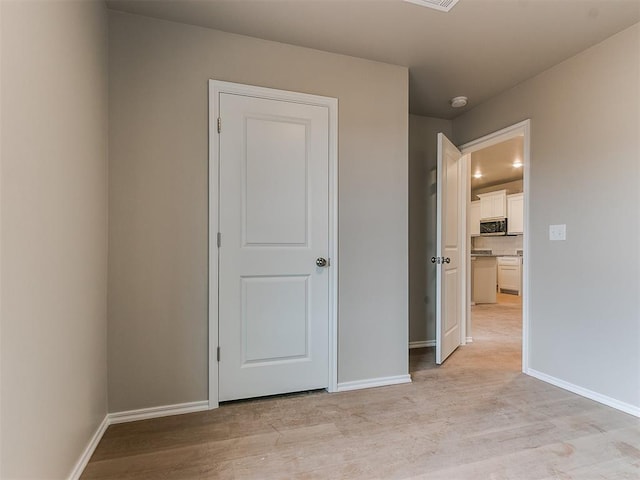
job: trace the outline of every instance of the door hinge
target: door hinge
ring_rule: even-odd
[[[221,234],[219,231],[217,234],[217,247],[220,248],[221,246]]]
[[[220,362],[220,346],[218,346],[217,349],[217,361]]]
[[[219,116],[217,119],[217,129],[218,133],[221,133],[221,119]]]

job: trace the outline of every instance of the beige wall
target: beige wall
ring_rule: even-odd
[[[454,132],[459,145],[527,118],[531,118],[530,223],[527,233],[530,239],[530,368],[640,408],[640,253],[640,59],[640,25],[635,25],[459,117],[454,122]],[[567,241],[550,243],[548,235],[549,224],[567,224]]]
[[[407,201],[408,69],[211,30],[121,13],[110,12],[110,214],[109,303],[109,410],[116,411],[207,399],[207,82],[209,78],[337,97],[339,102],[339,382],[406,374],[408,370]]]
[[[435,341],[435,330],[436,266],[428,260],[436,254],[436,179],[435,174],[437,163],[437,134],[441,132],[450,138],[452,137],[452,121],[414,115],[409,115],[409,319],[409,342]]]
[[[1,478],[66,479],[107,412],[106,379],[107,186],[107,11],[101,2],[18,2],[2,1],[1,6],[1,109],[3,121],[1,135],[2,170],[1,189],[1,319],[2,463]]]

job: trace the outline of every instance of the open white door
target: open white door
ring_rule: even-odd
[[[460,199],[462,177],[461,170],[461,152],[440,132],[438,138],[437,181],[437,256],[432,258],[432,262],[437,263],[436,284],[436,363],[441,364],[461,343],[462,302],[461,265],[461,253],[462,242],[461,238],[462,210],[465,206]]]

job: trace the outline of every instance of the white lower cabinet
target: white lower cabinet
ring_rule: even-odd
[[[497,273],[498,281],[498,290],[501,292],[514,292],[521,296],[521,277],[522,257],[498,257],[498,275]]]

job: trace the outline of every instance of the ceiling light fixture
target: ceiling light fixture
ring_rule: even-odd
[[[468,102],[468,98],[465,96],[455,96],[457,97],[453,97],[450,101],[451,106],[454,108],[460,108],[466,106]]]
[[[518,159],[519,160],[515,160],[512,165],[513,165],[514,168],[521,168],[523,165],[522,161]]]
[[[479,172],[474,173],[473,178],[474,178],[478,179],[482,177],[482,173],[478,171]]]

